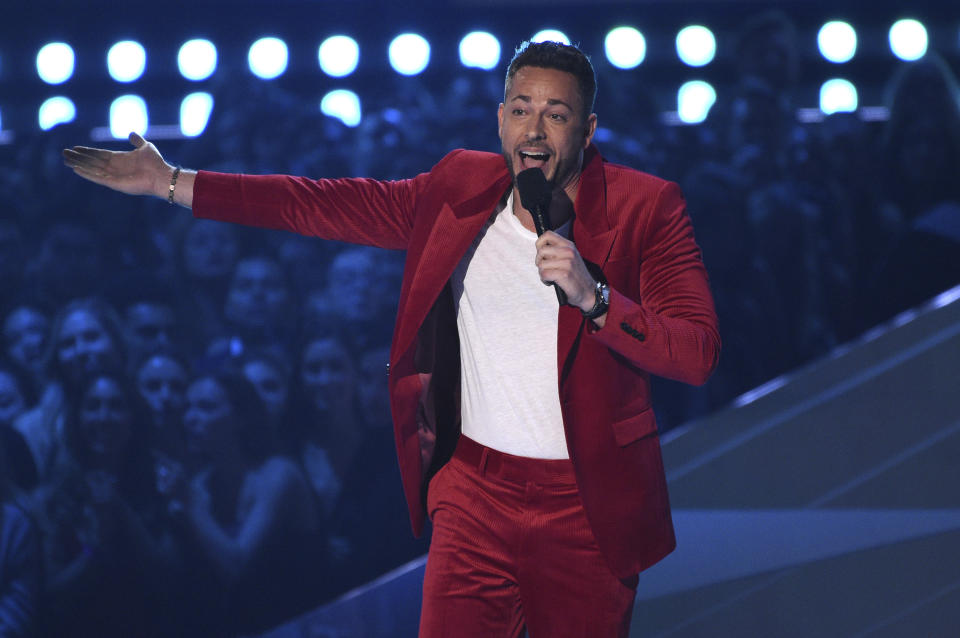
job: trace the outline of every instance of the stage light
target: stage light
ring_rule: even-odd
[[[389,46],[388,55],[391,66],[400,74],[410,76],[419,74],[428,66],[430,58],[430,45],[422,36],[412,33],[405,33],[394,38]]]
[[[212,95],[205,92],[198,92],[187,95],[182,101],[180,108],[180,129],[182,134],[187,137],[196,137],[203,133],[208,123],[214,104]]]
[[[359,125],[362,117],[360,100],[354,92],[340,89],[332,91],[326,94],[322,99],[320,107],[322,112],[327,116],[339,119],[346,125],[350,127],[355,127]]]
[[[548,41],[553,41],[562,43],[567,45],[571,44],[569,39],[562,31],[551,29],[548,29],[540,31],[533,36],[530,41],[534,43]]]
[[[268,80],[278,77],[284,73],[288,64],[288,52],[287,45],[280,39],[273,37],[264,37],[254,42],[251,46],[248,53],[248,64],[251,72],[262,79]]]
[[[50,98],[44,101],[40,107],[38,113],[38,121],[39,125],[42,130],[49,130],[59,124],[71,122],[75,119],[76,111],[74,104],[69,98],[59,96]]]
[[[817,40],[820,52],[826,60],[835,63],[844,63],[852,59],[856,51],[857,45],[857,34],[850,24],[840,21],[832,21],[824,24],[818,33]]]
[[[683,84],[677,93],[678,115],[681,121],[690,124],[700,123],[704,121],[716,100],[716,93],[714,89],[709,83],[702,81],[691,81]]]
[[[851,112],[856,111],[858,104],[858,97],[856,89],[852,83],[843,79],[832,79],[823,83],[820,90],[820,108],[823,113],[827,115],[838,112]]]
[[[61,42],[55,42],[44,45],[39,51],[36,58],[36,66],[39,77],[47,84],[59,84],[69,80],[74,71],[75,61],[74,51],[68,44]]]
[[[461,62],[464,66],[489,70],[496,68],[499,63],[501,54],[501,46],[496,37],[488,32],[474,31],[463,37],[459,45],[459,54]]]
[[[210,77],[217,68],[217,49],[213,43],[205,39],[193,39],[186,42],[180,47],[177,58],[179,71],[184,78],[194,81],[201,81]]]
[[[889,42],[892,52],[900,59],[906,61],[913,61],[919,59],[925,55],[928,45],[928,38],[926,29],[919,21],[911,19],[903,19],[894,23],[889,32]]]
[[[646,52],[646,45],[644,36],[636,29],[631,27],[617,27],[607,34],[604,44],[606,56],[613,65],[624,70],[634,68],[643,62]]]
[[[115,43],[108,51],[107,64],[110,76],[117,82],[129,83],[135,81],[141,77],[145,70],[146,62],[146,53],[143,47],[137,42],[128,40]]]
[[[676,49],[680,59],[689,66],[699,67],[707,65],[714,59],[716,51],[716,42],[714,36],[710,30],[704,26],[692,25],[681,30],[676,37]]]
[[[142,98],[136,95],[125,95],[115,99],[111,104],[109,114],[109,127],[112,136],[117,139],[126,139],[131,131],[141,135],[145,135],[148,125],[148,116],[146,104]]]
[[[331,77],[346,77],[356,70],[359,60],[359,45],[353,38],[343,35],[335,35],[324,40],[321,44],[318,51],[318,60],[322,71]]]

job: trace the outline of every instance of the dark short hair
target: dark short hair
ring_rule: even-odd
[[[534,67],[559,70],[572,74],[577,80],[585,111],[584,117],[593,112],[597,88],[596,74],[588,56],[575,46],[552,41],[536,42],[523,41],[517,48],[507,70],[505,81],[505,93],[512,79],[522,67]]]

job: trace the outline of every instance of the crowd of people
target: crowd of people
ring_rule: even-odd
[[[160,202],[125,198],[82,182],[60,166],[59,148],[85,142],[85,133],[68,125],[0,147],[6,169],[0,177],[0,337],[0,627],[3,635],[237,635],[265,630],[425,552],[427,540],[412,539],[399,480],[386,387],[389,344],[403,264],[403,254],[197,220]],[[807,362],[960,280],[960,107],[954,73],[936,54],[898,68],[889,81],[887,121],[866,123],[854,114],[836,114],[814,124],[796,120],[796,55],[790,23],[774,13],[747,24],[737,50],[738,74],[702,126],[666,126],[658,119],[662,105],[629,73],[601,69],[597,144],[604,158],[678,181],[685,193],[715,297],[725,352],[714,378],[702,389],[664,382],[653,395],[662,430],[721,407],[746,390]],[[495,110],[504,86],[498,75],[468,70],[439,87],[400,77],[388,103],[368,106],[363,124],[352,129],[315,111],[313,104],[262,82],[223,88],[207,133],[200,140],[157,142],[167,158],[197,169],[396,179],[413,176],[456,147],[497,150]]]

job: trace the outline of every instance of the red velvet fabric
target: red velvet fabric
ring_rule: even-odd
[[[461,435],[455,455],[431,481],[428,509],[434,528],[425,576],[420,638],[480,638],[522,636],[525,627],[532,638],[627,637],[637,577],[620,580],[608,566],[589,527],[578,492],[572,464],[567,460],[546,460],[518,457],[491,450]]]

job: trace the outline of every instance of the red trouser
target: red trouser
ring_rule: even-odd
[[[570,461],[533,459],[497,452],[461,435],[454,457],[430,482],[427,507],[434,526],[425,575],[419,638],[493,638],[522,636],[525,627],[531,638],[598,638],[627,637],[638,577],[623,581],[611,571],[600,552],[586,518]]]

